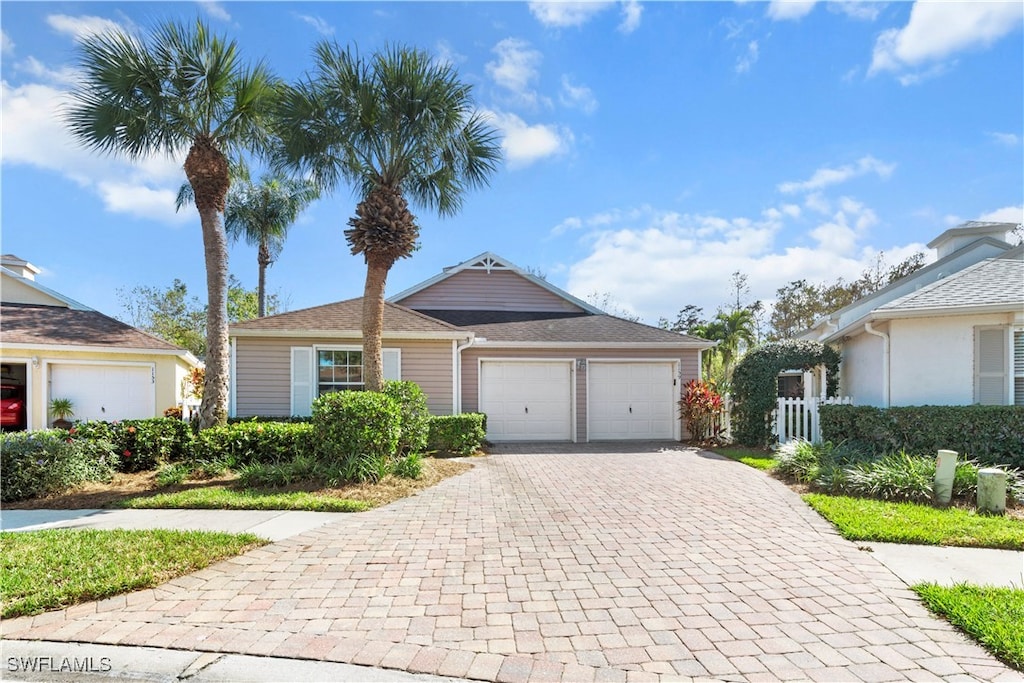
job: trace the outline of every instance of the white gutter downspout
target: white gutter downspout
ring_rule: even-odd
[[[461,352],[475,344],[476,340],[475,336],[471,336],[465,344],[459,345],[456,340],[453,340],[453,414],[462,414],[461,378]]]
[[[884,409],[890,407],[890,338],[888,334],[874,329],[871,322],[865,322],[865,332],[883,338],[883,354],[882,363],[883,385],[882,387],[883,393],[882,397]]]

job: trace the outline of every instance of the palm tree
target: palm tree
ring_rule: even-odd
[[[753,346],[756,342],[756,325],[754,316],[750,308],[740,308],[727,313],[721,311],[716,315],[715,322],[720,342],[717,348],[722,357],[725,377],[730,377],[732,364],[742,348]]]
[[[257,300],[258,304],[258,317],[265,317],[266,311],[265,278],[267,269],[279,256],[290,228],[304,209],[319,196],[317,190],[310,182],[268,176],[257,186],[246,180],[232,187],[227,196],[224,214],[224,222],[227,236],[236,241],[240,239],[257,248],[258,276]],[[193,201],[191,187],[186,184],[180,189],[176,203],[178,208]]]
[[[267,123],[280,87],[265,67],[243,65],[235,42],[213,35],[201,20],[192,25],[165,23],[147,41],[119,30],[86,37],[79,46],[82,80],[74,92],[65,118],[72,134],[86,146],[103,153],[120,155],[134,161],[159,153],[174,155],[189,150],[183,168],[193,191],[202,229],[208,292],[206,373],[199,422],[202,429],[226,421],[228,394],[228,338],[226,308],[228,259],[226,234],[220,217],[231,180],[228,160],[237,159],[244,150],[263,150],[269,138]]]
[[[483,114],[474,110],[470,86],[459,81],[451,65],[435,63],[426,52],[404,47],[391,47],[367,60],[335,43],[323,42],[315,47],[316,71],[285,93],[279,114],[281,145],[279,164],[307,176],[323,191],[334,191],[344,179],[356,187],[360,200],[344,234],[353,254],[362,254],[367,265],[362,314],[364,378],[367,390],[379,391],[383,384],[381,350],[385,283],[390,269],[399,258],[409,257],[417,247],[419,230],[406,198],[445,217],[457,214],[467,190],[485,185],[501,157],[497,134]]]

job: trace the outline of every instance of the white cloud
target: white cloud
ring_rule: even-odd
[[[819,190],[829,186],[845,182],[853,178],[872,173],[883,179],[888,178],[895,168],[895,164],[887,164],[871,156],[864,156],[854,164],[849,164],[836,168],[823,167],[816,170],[808,180],[802,181],[792,181],[781,183],[777,188],[784,193],[807,192]]]
[[[818,213],[825,214],[830,213],[832,209],[831,204],[820,192],[811,192],[804,198],[804,205],[808,208]]]
[[[735,69],[736,73],[747,73],[750,69],[759,59],[759,50],[758,41],[754,40],[748,43],[746,52],[737,59]]]
[[[632,210],[613,210],[587,218],[574,217],[562,222],[577,233],[584,231],[580,239],[587,249],[585,257],[569,265],[566,289],[581,297],[593,292],[608,292],[625,309],[633,311],[652,324],[660,317],[671,318],[688,303],[702,307],[708,317],[731,297],[731,274],[737,270],[747,275],[752,298],[772,305],[778,289],[799,278],[817,283],[834,281],[837,277],[853,279],[874,264],[879,252],[865,243],[865,230],[878,219],[869,208],[846,197],[836,214],[810,231],[792,247],[778,244],[778,235],[786,227],[787,211],[767,208],[759,219],[733,218],[661,211],[648,206]],[[885,249],[885,260],[895,264],[925,247],[919,244],[894,245]]]
[[[127,29],[117,22],[100,17],[92,16],[79,16],[75,17],[62,14],[48,15],[46,20],[49,26],[56,31],[79,41],[93,35],[116,31],[123,31]]]
[[[578,85],[573,83],[568,75],[563,75],[561,81],[561,90],[559,96],[560,101],[564,106],[578,108],[588,114],[594,113],[598,106],[598,102],[590,88],[582,84]]]
[[[435,47],[435,62],[447,65],[456,65],[465,62],[467,58],[465,55],[459,53],[452,47],[450,43],[444,40],[439,40]]]
[[[503,134],[502,147],[510,168],[522,168],[544,158],[556,156],[566,153],[572,145],[574,138],[570,130],[556,125],[544,124],[529,125],[521,118],[515,114],[484,110],[484,113]]]
[[[318,33],[324,36],[333,36],[336,29],[321,17],[296,13],[295,16],[302,21],[313,27]]]
[[[222,3],[211,0],[199,0],[198,3],[208,15],[215,19],[227,22],[231,21],[231,15],[222,4]]]
[[[15,44],[8,35],[7,33],[0,29],[0,54],[9,55],[14,53]]]
[[[1024,17],[1024,4],[1017,2],[962,2],[952,3],[919,1],[914,4],[907,25],[901,29],[889,29],[881,33],[875,43],[869,75],[884,71],[899,72],[920,67],[929,63],[943,60],[958,52],[986,47],[1008,34],[1021,28]]]
[[[4,80],[0,85],[0,116],[4,124],[0,128],[0,159],[3,165],[27,165],[58,173],[81,186],[95,191],[103,200],[108,211],[126,213],[177,226],[195,218],[188,213],[174,214],[174,197],[180,184],[185,180],[182,168],[184,153],[173,159],[162,156],[154,156],[134,164],[84,149],[71,135],[57,113],[67,104],[66,91],[49,85],[35,83],[12,87]],[[160,202],[169,197],[165,205]]]
[[[1010,147],[1015,147],[1019,145],[1021,141],[1021,137],[1013,133],[993,132],[989,132],[988,134],[991,139],[997,143]]]
[[[828,3],[828,8],[834,12],[839,12],[851,18],[864,21],[875,21],[884,5],[884,3],[873,0],[865,1],[832,2]]]
[[[1024,222],[1024,206],[1007,206],[979,216],[977,220],[981,221],[1002,222],[1015,223],[1019,224]]]
[[[625,34],[629,34],[633,32],[640,26],[643,9],[642,5],[636,0],[628,0],[622,4],[622,20],[618,26],[618,30]]]
[[[538,94],[532,89],[532,85],[539,77],[538,67],[542,59],[541,53],[531,48],[528,42],[514,38],[506,38],[495,45],[492,50],[498,57],[497,61],[488,62],[485,66],[486,71],[496,84],[512,93],[519,103],[535,106],[538,101]]]
[[[51,69],[47,67],[35,57],[30,56],[26,59],[16,64],[15,69],[20,72],[27,74],[35,79],[40,80],[59,85],[71,85],[78,81],[78,73],[74,68],[68,67],[63,67],[59,69]]]
[[[529,8],[534,17],[545,26],[557,28],[577,27],[582,25],[615,3],[609,2],[579,2],[556,0],[554,1],[533,1],[529,3]]]
[[[813,10],[816,0],[772,0],[769,5],[768,12],[768,17],[775,21],[788,20],[798,20],[810,13]]]

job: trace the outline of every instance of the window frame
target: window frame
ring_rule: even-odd
[[[322,346],[316,345],[314,349],[313,359],[315,392],[313,394],[314,399],[332,391],[362,391],[365,387],[365,376],[361,382],[339,382],[335,381],[329,382],[322,381],[320,377],[320,354],[326,352],[335,353],[339,352],[350,353],[358,353],[360,357],[359,369],[361,377],[363,368],[362,355],[362,347],[355,345],[326,345]],[[328,367],[336,368],[340,367],[351,368],[356,366],[351,364],[337,365],[332,365]],[[324,385],[334,386],[333,389],[323,390]]]

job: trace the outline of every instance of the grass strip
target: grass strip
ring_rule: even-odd
[[[951,587],[941,586],[931,583],[923,583],[912,587],[930,609],[948,620],[986,648],[992,654],[1018,670],[1024,670],[1024,590],[1019,589],[959,584]]]
[[[775,464],[775,458],[767,451],[757,449],[738,447],[724,447],[711,449],[714,452],[754,468],[765,471],[770,470]]]
[[[974,511],[957,508],[942,509],[914,503],[901,503],[823,494],[804,494],[803,499],[820,514],[834,524],[845,539],[857,541],[871,541],[916,544],[1024,550],[1024,524],[1011,518],[979,515]]]
[[[256,535],[192,531],[154,530],[92,530],[53,529],[40,531],[0,533],[0,595],[3,605],[0,615],[5,618],[37,614],[83,602],[156,586],[178,576],[196,571],[225,558],[230,557],[267,543]]]
[[[257,489],[236,489],[220,486],[210,486],[148,496],[135,497],[121,502],[118,507],[138,509],[220,509],[243,510],[294,510],[328,512],[360,512],[372,507],[371,503],[302,491],[270,492]]]

